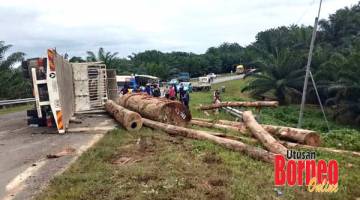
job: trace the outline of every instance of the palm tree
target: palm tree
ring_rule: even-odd
[[[5,58],[5,54],[13,45],[5,45],[5,41],[0,41],[0,86],[1,84],[0,91],[0,99],[4,99],[17,98],[27,96],[30,94],[31,88],[28,81],[24,80],[21,70],[17,68],[12,68],[15,64],[23,60],[25,54],[20,52],[16,52],[11,54]]]
[[[100,48],[99,48],[97,56],[96,56],[94,52],[90,51],[85,52],[87,53],[87,55],[86,60],[89,62],[102,61],[107,67],[108,68],[115,68],[115,64],[114,60],[118,57],[116,57],[118,53],[118,52],[113,53],[109,52],[105,52],[105,51],[102,47]]]
[[[303,81],[304,70],[298,66],[301,66],[300,60],[287,49],[280,50],[277,48],[271,51],[276,52],[273,54],[262,51],[263,58],[256,62],[256,64],[259,68],[258,69],[259,73],[255,73],[251,75],[255,78],[251,81],[250,81],[248,85],[242,89],[242,92],[246,91],[250,91],[250,95],[251,94],[256,97],[268,97],[277,99],[281,104],[285,104],[289,103],[294,100],[293,98],[300,97],[301,93],[299,90]]]
[[[326,105],[332,105],[332,107],[336,109],[334,115],[335,118],[341,118],[348,122],[354,122],[358,124],[360,123],[360,82],[359,78],[360,74],[360,50],[353,49],[351,54],[346,57],[338,53],[332,56],[330,60],[323,65],[327,68],[323,68],[319,73],[320,77],[332,72],[333,76],[327,76],[325,80],[321,82],[322,89],[326,91],[328,97],[326,101]]]
[[[4,41],[0,41],[0,70],[7,70],[11,68],[15,63],[22,61],[25,54],[21,52],[16,52],[11,54],[6,58],[5,59],[5,54],[7,50],[8,50],[13,46],[11,45],[5,45],[5,43]]]

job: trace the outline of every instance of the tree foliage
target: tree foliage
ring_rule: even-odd
[[[20,69],[18,68],[13,68],[15,64],[22,61],[25,54],[20,52],[13,53],[6,57],[5,54],[13,45],[6,45],[4,41],[0,41],[0,86],[1,84],[0,91],[0,99],[11,99],[16,98],[29,97],[31,93],[31,86],[28,80],[24,79]]]

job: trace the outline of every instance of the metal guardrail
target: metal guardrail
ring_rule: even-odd
[[[0,100],[0,106],[10,105],[19,104],[26,103],[35,102],[35,98],[24,98],[26,99],[21,99],[5,100]]]

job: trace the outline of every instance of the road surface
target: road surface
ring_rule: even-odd
[[[0,199],[30,199],[52,179],[55,175],[60,173],[66,169],[70,163],[74,162],[78,156],[97,141],[104,135],[105,131],[101,131],[82,133],[70,133],[62,135],[56,133],[56,129],[42,128],[31,128],[26,125],[26,111],[3,115],[0,115]],[[86,117],[83,119],[83,123],[72,126],[78,126],[87,127],[101,123],[111,125],[115,123],[105,115],[96,115],[98,116]],[[45,155],[57,153],[68,147],[74,148],[77,151],[71,155],[64,156],[59,158],[49,159]]]
[[[224,82],[234,80],[238,80],[243,78],[245,76],[242,74],[240,75],[225,76],[221,76],[214,79],[213,84]]]

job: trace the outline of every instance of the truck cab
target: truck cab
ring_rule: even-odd
[[[189,82],[190,80],[190,74],[187,72],[181,72],[178,74],[178,78],[177,79],[181,82]]]

